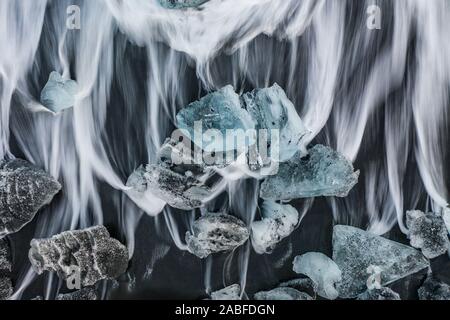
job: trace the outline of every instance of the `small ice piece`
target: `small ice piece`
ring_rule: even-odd
[[[89,287],[88,287],[69,293],[63,294],[59,294],[56,298],[56,300],[100,300],[100,297],[98,292],[95,288]]]
[[[268,130],[267,143],[272,145],[272,139],[271,130],[277,130],[279,138],[279,159],[272,159],[278,161],[286,161],[293,157],[299,150],[306,151],[306,145],[304,139],[310,132],[306,129],[293,104],[287,97],[285,92],[276,82],[273,86],[268,88],[256,89],[241,96],[241,101],[243,106],[251,115],[257,124],[255,129],[259,130],[263,129]],[[274,141],[276,144],[278,141]]]
[[[158,0],[161,5],[165,8],[172,9],[179,9],[193,7],[197,7],[206,2],[210,0]]]
[[[253,247],[257,253],[261,254],[266,253],[270,253],[281,240],[288,236],[293,232],[299,221],[299,215],[297,210],[290,205],[284,205],[271,201],[264,201],[261,208],[261,211],[263,219],[260,221],[254,221],[251,225],[251,238]]]
[[[382,270],[380,285],[385,286],[397,280],[415,273],[425,268],[429,267],[429,261],[423,256],[421,252],[413,248],[387,239],[354,227],[341,225],[335,225],[333,231],[333,259],[339,267],[342,272],[342,281],[337,284],[340,298],[354,298],[365,291],[367,288],[368,275],[367,270],[369,266],[377,266]]]
[[[430,274],[424,282],[422,286],[418,290],[418,295],[420,300],[450,300],[450,286],[436,279]]]
[[[450,247],[450,242],[448,238],[448,231],[442,216],[434,213],[424,213],[418,210],[414,210],[406,212],[406,223],[409,230],[409,235],[410,242],[413,247],[421,249],[423,254],[428,258],[431,259],[435,258],[445,253]]]
[[[0,238],[11,233],[17,232],[33,219],[36,213],[44,206],[50,203],[55,195],[60,191],[61,185],[51,176],[42,170],[24,160],[17,159],[15,160],[4,160],[0,161]]]
[[[5,300],[9,298],[13,293],[13,289],[12,282],[10,278],[10,274],[12,270],[11,254],[10,249],[8,242],[4,239],[0,239],[0,300]]]
[[[308,294],[304,293],[292,288],[288,287],[280,287],[267,291],[262,291],[255,294],[254,297],[255,300],[314,300]]]
[[[289,287],[297,290],[310,296],[312,300],[316,299],[318,288],[318,287],[317,283],[312,280],[308,278],[300,278],[298,279],[294,279],[284,282],[279,285],[279,287]]]
[[[186,131],[186,135],[198,146],[205,151],[210,152],[220,152],[236,150],[239,145],[243,147],[255,144],[255,123],[248,112],[241,107],[239,97],[234,91],[232,86],[229,85],[221,89],[205,96],[201,99],[190,104],[181,110],[176,116],[178,128]],[[253,134],[246,135],[247,130],[252,130]],[[218,133],[213,136],[213,132]]]
[[[132,188],[132,191],[142,194],[149,192],[160,199],[166,202],[172,207],[184,210],[190,210],[204,206],[202,201],[211,195],[211,189],[204,185],[193,176],[185,175],[173,171],[163,166],[150,164],[145,166],[141,166],[132,173],[129,178],[126,185]]]
[[[358,181],[359,171],[354,172],[352,163],[339,153],[328,147],[321,145],[317,145],[308,150],[309,155],[302,158],[299,152],[287,162],[280,163],[277,174],[266,178],[262,183],[260,193],[261,198],[268,200],[289,200],[299,198],[304,198],[322,196],[330,196],[345,197]]]
[[[75,103],[75,96],[78,90],[78,86],[76,82],[70,79],[66,80],[57,72],[53,71],[55,72],[51,72],[47,83],[42,90],[40,100],[42,105],[43,105],[53,112],[56,113],[60,112],[65,109],[73,107]]]
[[[56,272],[60,278],[65,279],[77,272],[80,272],[80,280],[82,287],[88,287],[103,279],[113,279],[119,276],[125,272],[128,266],[128,251],[126,247],[117,240],[111,237],[107,230],[104,226],[97,226],[82,230],[67,231],[47,239],[33,239],[31,242],[31,247],[29,251],[29,258],[33,268],[39,275],[46,271],[51,271]]]
[[[318,287],[317,292],[319,296],[332,300],[336,299],[338,296],[338,292],[335,287],[336,283],[340,282],[342,277],[341,271],[334,261],[322,253],[316,252],[311,252],[295,257],[293,264],[293,271],[297,273],[305,275],[317,284]]]
[[[381,287],[383,288],[377,289],[368,290],[361,294],[357,296],[357,300],[401,300],[399,294],[395,292],[391,289],[386,287]]]
[[[230,286],[229,286],[217,291],[211,293],[211,296],[212,300],[241,300],[240,294],[241,292],[241,288],[239,284],[234,284]]]
[[[192,228],[192,232],[186,232],[186,240],[189,252],[201,258],[204,258],[213,253],[224,251],[232,250],[242,245],[249,238],[249,231],[244,222],[233,216],[221,213],[207,213],[194,222]]]

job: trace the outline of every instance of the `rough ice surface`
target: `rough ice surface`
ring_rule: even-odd
[[[357,296],[357,300],[401,300],[399,294],[395,292],[391,289],[386,287],[381,287],[383,288],[377,289],[368,290]]]
[[[178,128],[184,130],[189,133],[191,140],[198,146],[206,151],[222,152],[236,149],[236,143],[226,143],[227,130],[237,130],[241,129],[245,132],[250,129],[255,129],[255,123],[248,112],[241,107],[239,97],[234,91],[233,87],[229,85],[215,92],[208,94],[201,99],[190,104],[181,110],[176,116]],[[222,139],[209,139],[206,133],[209,129],[220,131]],[[252,145],[255,141],[255,137],[250,137],[245,145]],[[197,128],[194,123],[200,121],[202,122]],[[244,135],[237,135],[244,140]]]
[[[424,282],[422,286],[418,290],[418,295],[420,300],[450,300],[450,286],[447,284],[440,281],[436,279],[430,274]]]
[[[271,252],[278,243],[293,232],[299,221],[299,215],[297,210],[290,205],[285,205],[270,201],[264,201],[261,207],[261,212],[263,219],[260,221],[254,221],[251,225],[251,238],[253,247],[256,252],[260,254]]]
[[[188,231],[186,234],[186,240],[189,252],[201,258],[204,258],[213,253],[224,251],[232,250],[242,245],[249,237],[249,231],[244,222],[233,216],[221,213],[207,213],[194,222],[192,228],[192,232]]]
[[[118,277],[126,271],[128,266],[128,251],[126,247],[117,240],[111,237],[107,230],[104,226],[97,226],[82,230],[67,231],[47,239],[32,239],[29,254],[29,258],[34,270],[40,275],[45,271],[51,271],[56,272],[60,278],[65,279],[77,270],[80,272],[81,284],[84,287],[90,286],[103,279],[112,279]]]
[[[277,200],[289,200],[298,198],[302,198],[322,196],[330,196],[345,197],[358,181],[359,171],[354,172],[352,163],[339,153],[328,147],[321,145],[317,145],[308,150],[309,155],[302,158],[299,152],[287,162],[280,163],[279,169],[277,174],[266,178],[261,185],[260,195],[262,199]]]
[[[298,279],[294,279],[284,282],[283,282],[278,286],[281,287],[289,287],[297,290],[310,296],[312,300],[313,299],[316,299],[318,288],[318,287],[317,283],[312,280],[308,278],[300,278]]]
[[[241,288],[239,284],[234,284],[230,286],[229,286],[217,291],[211,293],[211,299],[214,300],[241,300],[240,294],[241,292]]]
[[[0,239],[0,300],[4,300],[8,298],[12,295],[13,291],[12,280],[11,282],[10,275],[12,268],[11,254],[9,245],[7,241],[3,239]]]
[[[411,211],[407,211],[406,216],[406,223],[409,230],[409,234],[410,242],[413,247],[421,249],[423,254],[430,259],[437,257],[447,252],[450,248],[450,242],[448,238],[448,231],[441,215],[434,213],[424,213],[418,210],[413,210]]]
[[[312,297],[307,294],[290,287],[279,287],[268,291],[262,291],[255,294],[254,297],[255,300],[313,300]]]
[[[204,206],[202,201],[211,195],[211,190],[205,186],[193,176],[179,173],[171,170],[161,165],[157,165],[149,164],[150,165],[141,166],[132,173],[129,178],[126,185],[132,188],[132,191],[141,194],[149,192],[160,199],[166,202],[172,207],[184,210],[190,210]]]
[[[75,102],[75,96],[78,90],[78,84],[73,80],[68,79],[68,80],[63,79],[61,75],[57,72],[51,72],[48,81],[42,91],[40,99],[42,105],[46,107],[50,110],[56,113],[60,112],[63,110],[74,106]]]
[[[278,84],[274,84],[271,88],[256,89],[241,96],[241,101],[243,106],[250,114],[255,121],[257,130],[264,129],[268,129],[268,143],[272,144],[271,130],[278,130],[279,134],[279,159],[275,160],[285,161],[291,158],[300,150],[306,151],[304,139],[309,133],[298,114],[292,102],[289,100],[284,91]]]
[[[444,222],[449,233],[450,233],[450,208],[444,208],[443,212],[443,216]]]
[[[17,159],[15,160],[4,160],[0,161],[0,238],[8,234],[16,232],[32,220],[39,209],[51,202],[53,198],[61,189],[61,185],[51,176],[42,170],[23,160]]]
[[[334,261],[322,253],[316,252],[310,252],[305,254],[295,257],[293,264],[293,270],[297,273],[305,275],[317,284],[317,292],[319,296],[332,300],[338,298],[338,292],[334,286],[340,281],[342,277],[341,271]]]
[[[420,251],[413,248],[387,239],[354,227],[341,225],[336,225],[333,230],[333,259],[339,267],[342,272],[342,281],[337,284],[337,288],[339,292],[339,297],[344,298],[353,298],[365,291],[367,287],[367,281],[369,276],[367,272],[368,267],[373,266],[378,266],[382,270],[381,275],[381,284],[385,286],[397,280],[417,272],[425,268],[429,267],[429,262]]]
[[[172,9],[179,9],[193,7],[197,7],[206,2],[210,0],[158,0],[161,5],[165,8]]]
[[[63,294],[59,294],[56,298],[56,300],[100,300],[100,297],[98,292],[95,288],[89,287],[85,288],[83,288],[79,290],[69,293]]]

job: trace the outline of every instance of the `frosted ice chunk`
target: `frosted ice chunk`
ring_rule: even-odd
[[[261,211],[263,219],[260,221],[254,221],[251,225],[251,238],[253,247],[257,253],[261,254],[271,252],[274,248],[276,244],[293,232],[299,221],[299,215],[296,209],[290,205],[284,205],[271,201],[264,201],[261,208]]]
[[[391,289],[386,287],[381,287],[383,288],[368,290],[361,294],[357,296],[357,300],[401,300],[399,294],[395,292]]]
[[[95,288],[89,287],[65,294],[59,294],[56,298],[56,300],[100,300],[100,297],[98,292]]]
[[[149,164],[145,166],[141,166],[132,173],[129,178],[126,185],[132,188],[132,191],[143,194],[149,192],[160,199],[166,202],[172,207],[184,210],[190,210],[204,206],[202,201],[209,197],[212,193],[209,187],[205,186],[193,176],[184,174],[178,173],[160,165]]]
[[[338,298],[338,292],[334,286],[340,281],[342,276],[341,271],[334,261],[322,253],[314,252],[310,252],[305,254],[295,257],[293,264],[293,270],[297,273],[305,275],[317,284],[318,287],[317,292],[319,296],[332,300]]]
[[[12,282],[10,278],[10,274],[12,269],[11,254],[9,245],[7,241],[3,239],[0,239],[0,300],[4,300],[9,298],[13,294],[13,289]]]
[[[284,91],[276,82],[272,87],[260,89],[256,89],[241,96],[241,101],[243,106],[250,114],[257,124],[256,127],[257,130],[264,129],[268,129],[268,143],[277,143],[278,141],[272,141],[271,130],[278,130],[279,136],[279,159],[274,159],[280,161],[285,161],[293,157],[299,150],[306,151],[306,148],[304,139],[309,133],[298,114],[292,102],[289,100]]]
[[[297,290],[310,296],[312,300],[316,299],[318,288],[318,287],[317,283],[312,280],[308,278],[301,278],[297,279],[293,279],[285,282],[283,282],[278,286],[281,287],[289,287]]]
[[[410,242],[413,247],[421,249],[423,254],[430,259],[437,257],[445,253],[450,247],[450,242],[448,238],[448,231],[442,216],[434,213],[424,213],[418,210],[413,210],[411,211],[407,211],[406,216],[406,223],[409,230],[409,236]]]
[[[206,2],[210,0],[158,0],[161,5],[165,8],[172,9],[177,9],[193,7],[197,7]]]
[[[103,279],[112,279],[117,277],[124,273],[128,266],[128,249],[117,240],[111,237],[107,230],[104,226],[96,226],[83,230],[67,231],[47,239],[33,239],[31,242],[31,247],[29,251],[29,258],[33,268],[39,275],[46,271],[52,271],[57,273],[60,278],[65,279],[79,269],[81,280],[81,285],[84,287],[90,286]]]
[[[279,200],[289,200],[297,198],[302,198],[322,196],[330,196],[345,197],[358,181],[359,171],[354,172],[352,164],[344,156],[328,147],[321,145],[317,145],[308,150],[309,155],[302,158],[299,152],[287,162],[280,163],[279,169],[277,174],[266,178],[261,185],[260,195],[262,199]]]
[[[333,259],[339,267],[342,272],[342,281],[337,284],[337,288],[339,292],[339,297],[344,298],[353,298],[365,291],[367,287],[367,281],[368,277],[367,268],[370,266],[378,266],[382,270],[381,275],[381,284],[385,286],[397,280],[417,272],[425,268],[429,267],[429,261],[418,251],[413,248],[387,239],[351,226],[336,225],[333,230]]]
[[[308,294],[304,293],[292,288],[288,287],[279,287],[268,291],[262,291],[255,294],[254,297],[255,300],[313,300]]]
[[[233,216],[227,214],[217,213],[207,213],[194,222],[192,228],[192,232],[186,232],[186,240],[189,252],[201,258],[204,258],[213,253],[224,251],[232,250],[242,245],[249,238],[249,231],[244,222]]]
[[[0,238],[8,234],[13,233],[18,231],[33,219],[36,213],[44,206],[50,203],[55,195],[60,191],[61,187],[58,181],[42,170],[23,160],[17,159],[15,160],[4,160],[0,161]]]
[[[436,279],[430,274],[419,289],[418,294],[420,300],[450,300],[450,286]]]
[[[241,288],[239,284],[234,284],[230,286],[229,286],[217,291],[211,293],[211,296],[212,300],[241,300],[240,294],[241,290]]]
[[[181,110],[176,116],[178,128],[184,130],[189,133],[190,139],[199,147],[208,152],[221,152],[237,149],[237,143],[227,143],[227,130],[233,130],[237,137],[242,142],[242,146],[254,145],[255,139],[254,135],[250,135],[240,134],[235,130],[240,130],[244,133],[248,130],[255,129],[255,123],[248,112],[241,107],[239,96],[234,92],[233,87],[229,85],[215,92],[208,94],[201,99],[190,104]],[[216,130],[220,134],[219,138],[215,139],[208,136],[207,130]],[[200,125],[196,126],[195,123],[200,121]]]
[[[75,96],[78,90],[78,84],[73,80],[68,79],[68,80],[63,79],[59,73],[54,71],[55,72],[51,72],[47,83],[42,90],[40,100],[43,105],[53,112],[57,113],[63,110],[74,106],[75,102]]]

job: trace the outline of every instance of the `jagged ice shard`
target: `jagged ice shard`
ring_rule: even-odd
[[[40,102],[47,108],[53,112],[57,113],[69,108],[73,107],[75,103],[75,95],[77,94],[78,88],[77,82],[73,80],[69,79],[64,79],[59,73],[54,71],[55,72],[51,72],[47,83],[43,89],[41,93]]]
[[[13,292],[12,280],[11,282],[10,274],[12,270],[11,254],[10,249],[8,242],[4,239],[0,239],[0,300],[4,300],[9,298]]]
[[[354,298],[366,290],[368,277],[367,268],[371,266],[377,266],[382,270],[381,275],[381,285],[385,286],[397,280],[417,272],[425,268],[429,267],[429,261],[418,251],[413,248],[387,239],[354,227],[341,225],[336,225],[333,230],[333,259],[339,267],[342,272],[342,281],[337,284],[340,298]]]
[[[158,0],[161,5],[165,8],[172,9],[179,9],[193,7],[197,7],[206,2],[210,0]]]
[[[368,290],[359,295],[358,294],[357,300],[401,300],[399,294],[395,292],[391,289],[386,287],[381,287],[383,288],[377,289]]]
[[[60,191],[61,185],[51,176],[42,170],[24,160],[17,159],[15,160],[4,160],[0,161],[0,238],[8,234],[16,232],[32,220],[37,212],[44,206],[50,203],[55,195]]]
[[[126,247],[117,240],[111,237],[105,226],[97,226],[82,230],[67,231],[47,239],[33,239],[31,242],[31,247],[29,251],[29,258],[34,270],[40,275],[45,271],[52,271],[57,273],[60,278],[65,279],[79,269],[81,280],[81,285],[84,287],[90,286],[103,279],[112,279],[118,277],[126,271],[128,266],[128,251]]]
[[[217,291],[211,293],[211,299],[214,300],[241,300],[240,294],[241,292],[241,288],[239,284],[234,284],[230,286],[229,286]]]
[[[186,240],[189,252],[190,252],[200,258],[205,258],[213,253],[224,251],[232,250],[242,245],[249,238],[249,231],[244,222],[233,216],[227,214],[217,213],[207,213],[194,222],[192,228],[192,232],[186,232]]]
[[[299,215],[297,210],[290,205],[285,205],[270,201],[264,201],[261,207],[261,212],[263,219],[260,221],[254,221],[251,225],[251,239],[254,250],[259,254],[270,253],[279,242],[291,234],[295,229],[299,221]]]
[[[309,155],[303,158],[299,152],[287,162],[280,163],[279,169],[277,174],[266,178],[261,185],[260,195],[262,199],[275,200],[289,200],[298,198],[302,198],[322,196],[330,196],[345,197],[357,182],[359,175],[359,171],[354,172],[353,165],[344,156],[330,148],[322,145],[317,145],[308,150]]]

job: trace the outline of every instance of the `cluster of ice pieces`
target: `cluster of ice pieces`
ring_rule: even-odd
[[[73,107],[75,103],[75,96],[78,90],[78,84],[73,80],[69,79],[65,79],[57,72],[51,72],[48,81],[45,86],[41,92],[41,96],[40,98],[41,104],[47,108],[54,113],[58,113],[66,109]]]
[[[8,234],[16,232],[32,220],[39,209],[50,203],[53,198],[61,189],[61,185],[51,176],[42,170],[23,160],[17,159],[15,160],[4,160],[0,161],[0,238]]]
[[[234,284],[232,285],[224,288],[217,291],[211,293],[211,299],[214,300],[241,300],[240,294],[241,292],[241,288],[239,284]]]
[[[125,272],[128,266],[128,249],[117,240],[111,237],[107,230],[104,226],[97,226],[82,230],[67,231],[47,239],[32,239],[29,254],[29,259],[34,269],[39,275],[46,271],[55,271],[61,279],[66,279],[78,270],[80,274],[81,285],[85,287],[93,285],[98,281],[104,279],[116,278]]]
[[[13,292],[13,287],[10,275],[12,269],[12,265],[10,248],[8,242],[4,239],[0,239],[0,300],[4,300],[9,298]]]
[[[165,8],[172,9],[179,9],[193,7],[197,7],[206,2],[210,0],[158,0],[161,5]]]
[[[418,294],[420,300],[450,300],[450,286],[436,279],[430,274],[419,289]]]

